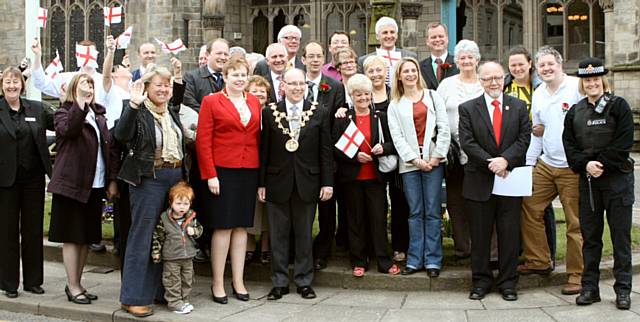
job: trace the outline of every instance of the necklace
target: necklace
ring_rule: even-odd
[[[311,109],[304,111],[300,114],[293,115],[290,117],[288,117],[286,112],[277,111],[276,103],[271,103],[270,108],[275,119],[277,125],[284,135],[288,135],[290,137],[285,144],[285,149],[290,152],[294,152],[299,148],[299,143],[296,138],[301,130],[306,124],[310,119],[318,103],[314,101],[311,104]],[[299,128],[292,130],[290,126],[291,121],[299,121]],[[282,124],[282,119],[286,119],[289,124],[286,129]]]

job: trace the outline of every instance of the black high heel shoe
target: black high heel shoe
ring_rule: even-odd
[[[216,297],[213,291],[213,285],[211,288],[211,293],[213,301],[220,304],[227,304],[228,302],[228,298],[226,295],[221,297]]]
[[[232,285],[232,292],[233,294],[236,298],[237,299],[241,301],[249,301],[250,297],[249,293],[245,293],[243,294],[236,292],[235,288],[232,282],[231,287]]]
[[[68,301],[78,304],[91,304],[91,300],[86,296],[84,292],[82,292],[74,296],[70,291],[68,287],[69,286],[65,286],[65,291]]]

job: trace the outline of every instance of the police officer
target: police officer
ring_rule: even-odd
[[[605,76],[608,72],[599,58],[588,58],[580,63],[577,75],[580,79],[579,90],[585,97],[570,109],[566,117],[563,135],[563,143],[568,162],[573,171],[580,174],[579,195],[581,229],[584,242],[583,246],[584,270],[582,277],[582,291],[576,299],[576,305],[587,305],[601,301],[598,288],[599,278],[599,266],[602,252],[603,214],[606,210],[614,251],[614,266],[616,305],[618,309],[629,309],[631,304],[630,295],[632,282],[631,247],[631,239],[632,205],[634,201],[634,187],[633,160],[628,157],[633,144],[633,120],[629,105],[624,98],[610,94],[609,82]]]

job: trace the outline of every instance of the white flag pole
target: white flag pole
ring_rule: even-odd
[[[40,29],[36,23],[40,4],[38,0],[25,0],[25,50],[25,57],[27,57],[32,61],[31,66],[33,65],[34,55],[31,49],[31,46],[35,38],[39,38],[42,43],[40,32],[41,28]],[[41,92],[35,88],[29,78],[26,86],[27,99],[41,101]]]

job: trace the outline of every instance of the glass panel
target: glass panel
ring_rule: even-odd
[[[498,60],[498,29],[500,26],[498,19],[498,13],[497,8],[493,5],[484,5],[479,8],[478,21],[478,39],[476,41],[479,47],[481,55],[483,60]]]
[[[258,15],[253,22],[253,52],[261,53],[265,53],[265,51],[269,41],[268,36],[268,20],[260,10]]]
[[[581,60],[590,56],[590,36],[589,31],[590,19],[593,19],[589,15],[589,6],[581,1],[575,1],[569,5],[567,18],[568,32],[568,60]]]
[[[70,19],[70,27],[69,44],[68,51],[70,55],[67,61],[67,70],[74,71],[72,70],[77,70],[77,65],[75,59],[75,45],[85,39],[84,30],[84,13],[82,9],[78,6],[73,6],[69,15]]]
[[[594,3],[593,11],[594,15],[593,20],[593,26],[595,33],[595,56],[604,59],[605,57],[605,24],[604,13],[598,2]]]
[[[63,67],[67,70],[74,70],[69,68],[69,64],[65,59],[66,48],[65,47],[65,18],[64,13],[60,7],[56,7],[51,14],[51,19],[50,23],[51,27],[50,58],[48,61],[43,61],[42,63],[45,67],[55,58],[56,50],[59,52],[60,58],[63,63]]]
[[[348,27],[348,31],[350,35],[351,39],[351,46],[358,54],[362,55],[366,54],[366,17],[364,13],[358,10],[356,10],[349,15]]]
[[[510,4],[504,7],[503,12],[503,53],[502,58],[506,66],[509,50],[514,47],[523,45],[523,16],[522,7],[514,1]]]
[[[327,54],[326,61],[329,62],[332,60],[331,54],[328,50],[328,46],[330,42],[330,38],[335,31],[345,31],[343,25],[341,15],[337,13],[337,10],[333,9],[331,13],[327,17],[325,26],[326,28],[326,36],[325,43],[327,46]]]
[[[304,44],[311,40],[311,16],[304,14],[304,10],[300,9],[299,14],[295,16],[294,15],[293,24],[301,29],[302,34],[302,38],[300,42],[300,50],[302,50]]]
[[[543,36],[542,43],[553,47],[561,53],[563,52],[563,17],[564,7],[558,3],[547,3],[543,8],[543,23],[542,27],[543,31]]]
[[[96,43],[96,48],[99,52],[98,59],[97,61],[101,71],[104,58],[105,51],[104,44],[104,24],[103,7],[95,6],[90,9],[89,26],[89,34],[88,39]]]

